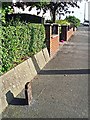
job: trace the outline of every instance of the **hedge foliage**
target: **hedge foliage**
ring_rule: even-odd
[[[73,25],[75,26],[73,27],[78,27],[80,24],[80,20],[74,16],[68,16],[68,18],[67,16],[65,20],[67,20],[69,22]]]
[[[41,24],[37,24],[23,23],[17,22],[12,25],[10,24],[6,26],[2,26],[2,34],[1,38],[2,44],[2,68],[0,72],[4,73],[6,72],[15,66],[23,61],[29,57],[30,57],[38,52],[43,48],[45,47],[45,42],[44,44],[45,38],[45,30],[43,25]]]
[[[57,23],[61,25],[70,25],[70,23],[66,20],[56,20],[56,24]]]
[[[2,67],[1,63],[2,51],[2,41],[0,39],[0,75],[1,73]],[[2,34],[2,32],[0,28],[0,37]],[[1,29],[1,24],[0,27]]]

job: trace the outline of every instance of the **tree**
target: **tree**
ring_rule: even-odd
[[[41,10],[43,10],[43,14],[45,14],[47,10],[50,10],[52,21],[55,22],[56,18],[56,14],[58,13],[59,14],[63,14],[63,15],[68,12],[69,13],[71,12],[67,9],[71,6],[72,7],[78,7],[79,8],[78,4],[77,6],[77,1],[82,1],[80,0],[39,0],[39,2],[34,1],[33,3],[32,0],[29,1],[31,2],[25,2],[25,0],[22,1],[24,2],[20,2],[20,1],[13,4],[11,2],[11,6],[15,6],[19,8],[22,8],[24,10],[26,5],[27,8],[29,5],[29,11],[31,11],[33,7],[37,6],[36,7],[37,9],[37,14],[39,14]]]
[[[45,6],[44,11],[49,9],[51,14],[52,21],[55,22],[56,18],[56,14],[63,14],[63,15],[68,12],[70,13],[71,12],[67,9],[71,6],[72,7],[78,7],[78,8],[80,7],[76,4],[78,3],[72,2],[50,2],[49,4]]]
[[[71,0],[67,1],[69,2],[63,1],[61,1],[61,2],[57,0],[47,1],[45,0],[44,2],[40,1],[41,2],[18,2],[13,5],[23,9],[24,11],[24,5],[28,6],[26,7],[30,6],[29,11],[34,7],[35,7],[36,5],[37,11],[38,9],[37,14],[39,14],[42,8],[43,12],[44,15],[48,9],[49,10],[50,10],[52,21],[55,22],[56,18],[56,14],[58,13],[59,14],[63,14],[63,15],[68,12],[70,13],[70,11],[68,11],[68,9],[70,6],[73,7],[78,7],[79,9],[79,6],[77,4],[77,0],[74,1],[76,2],[74,2]]]

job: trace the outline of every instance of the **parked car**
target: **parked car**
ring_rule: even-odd
[[[83,24],[85,26],[89,26],[89,21],[87,20],[85,20]]]

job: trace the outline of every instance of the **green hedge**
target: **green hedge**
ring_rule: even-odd
[[[67,16],[65,20],[67,20],[69,22],[73,25],[75,26],[73,27],[78,27],[80,24],[80,20],[74,16],[68,16],[68,18]]]
[[[70,25],[70,23],[66,20],[56,20],[56,24],[57,23],[61,25]]]
[[[2,41],[0,39],[0,75],[1,73],[2,67],[1,63],[2,53]],[[0,38],[2,34],[2,33],[1,29],[0,30]],[[0,29],[1,27],[1,26],[0,24]]]
[[[2,68],[0,72],[4,73],[6,72],[15,66],[23,61],[29,57],[30,57],[38,52],[43,48],[45,47],[45,42],[44,44],[45,38],[45,30],[43,25],[41,24],[32,24],[28,23],[28,24],[18,22],[13,25],[2,26],[2,34],[1,38],[2,44]]]

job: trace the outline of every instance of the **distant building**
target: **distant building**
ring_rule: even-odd
[[[90,22],[90,11],[89,13],[90,9],[90,0],[88,3],[88,19]]]

